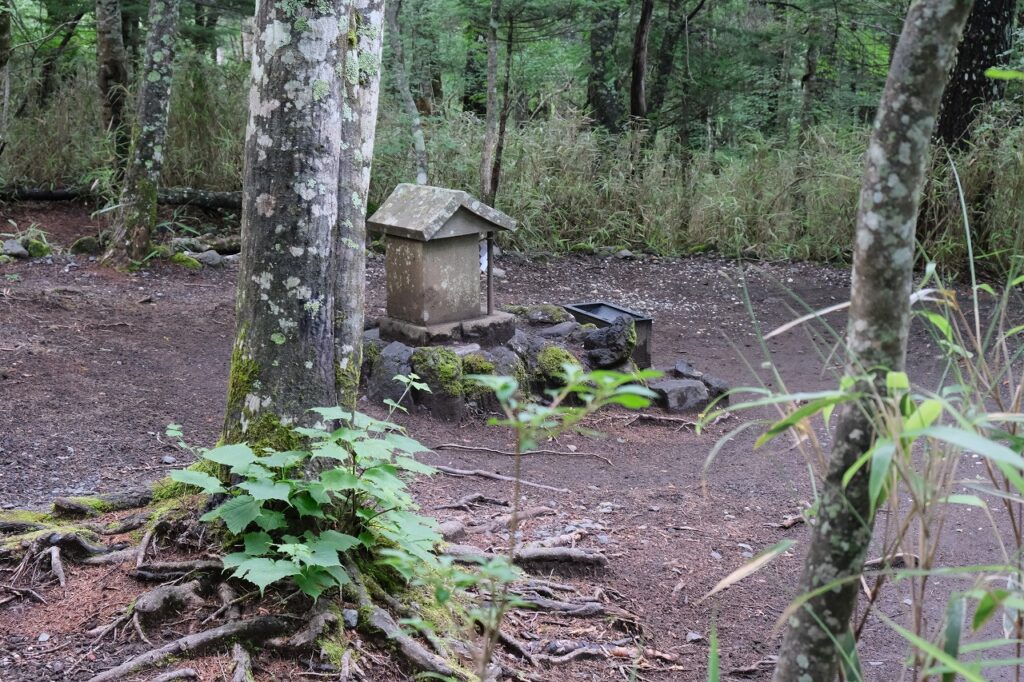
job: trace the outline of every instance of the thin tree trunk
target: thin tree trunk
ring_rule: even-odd
[[[0,140],[0,152],[6,141],[10,90],[10,74],[9,63],[11,51],[11,15],[12,9],[11,0],[0,0],[0,101]]]
[[[345,137],[341,100],[340,47],[347,44],[351,0],[332,0],[326,13],[307,4],[259,3],[256,19],[256,42],[252,61],[243,178],[242,244],[236,306],[236,337],[231,365],[223,441],[288,449],[291,443],[287,426],[312,422],[311,407],[337,405],[335,362],[336,231],[341,150],[344,144],[358,146],[358,138]]]
[[[462,101],[463,111],[473,113],[479,116],[486,116],[486,105],[480,100],[480,91],[486,88],[486,78],[483,67],[481,68],[479,52],[481,43],[486,44],[486,36],[479,34],[474,30],[468,28],[466,61],[463,80],[464,86]]]
[[[977,0],[971,13],[957,52],[956,63],[950,81],[951,87],[947,89],[943,99],[937,134],[942,141],[951,145],[961,145],[969,139],[969,131],[981,106],[1001,99],[1005,91],[1005,81],[986,77],[984,72],[1004,60],[1011,46],[1016,0]]]
[[[376,128],[380,82],[380,71],[385,9],[385,0],[349,0],[348,4],[354,6],[349,16],[348,34],[355,37],[354,41],[350,38],[343,60],[344,79],[341,94],[343,144],[339,170],[338,205],[335,270],[338,274],[336,280],[334,322],[335,346],[335,375],[339,404],[355,409],[362,361],[362,341],[364,313],[366,238],[366,213]]]
[[[146,42],[145,63],[138,94],[130,157],[108,251],[104,257],[104,262],[124,269],[145,258],[150,247],[151,234],[156,222],[157,192],[164,155],[163,149],[166,137],[179,13],[179,0],[151,0],[147,24],[149,28]]]
[[[506,58],[501,110],[499,116],[498,131],[495,145],[494,158],[490,181],[489,199],[488,204],[493,205],[496,200],[502,168],[503,154],[505,146],[507,125],[512,104],[510,95],[512,74],[514,32],[515,22],[510,16],[506,38]]]
[[[610,132],[618,132],[621,128],[621,107],[615,81],[613,59],[613,54],[615,39],[618,28],[620,10],[616,0],[601,0],[592,10],[589,42],[590,52],[590,71],[587,84],[587,101],[590,112],[596,122]]]
[[[801,82],[803,98],[801,106],[800,127],[801,138],[816,124],[816,118],[820,87],[818,76],[818,63],[820,56],[820,46],[822,26],[820,18],[813,17],[808,27],[807,36],[807,44],[805,52],[805,67]]]
[[[871,371],[874,381],[862,382],[860,391],[885,393],[885,371],[898,371],[904,368],[909,325],[914,253],[914,235],[930,140],[952,58],[971,3],[963,0],[918,0],[908,14],[882,97],[867,153],[857,219],[847,340],[847,375],[857,377]],[[839,416],[826,478],[799,587],[801,596],[818,590],[789,618],[774,678],[775,682],[832,681],[837,675],[837,652],[834,642],[843,639],[860,590],[858,580],[872,535],[868,487],[869,467],[865,466],[843,487],[843,475],[873,444],[876,434],[874,401],[870,398],[845,408]]]
[[[97,43],[98,83],[101,96],[102,127],[114,135],[116,156],[120,162],[126,157],[130,140],[124,124],[124,107],[127,97],[128,79],[127,56],[123,40],[122,27],[123,23],[120,0],[96,0],[95,14]]]
[[[631,70],[630,103],[630,116],[636,120],[647,118],[646,80],[647,76],[647,58],[649,38],[653,14],[654,0],[643,0],[641,11],[634,39]]]
[[[392,0],[387,7],[387,21],[391,39],[390,43],[392,48],[396,82],[406,113],[410,118],[410,123],[413,140],[415,165],[416,169],[416,184],[424,185],[428,184],[428,160],[424,135],[420,113],[412,94],[405,59],[398,16],[401,8],[401,0]]]
[[[499,112],[498,107],[497,79],[498,59],[497,33],[499,17],[501,10],[501,0],[491,0],[486,38],[487,44],[487,80],[486,125],[480,168],[480,195],[484,204],[493,205],[494,199],[491,195],[494,159],[497,142]]]

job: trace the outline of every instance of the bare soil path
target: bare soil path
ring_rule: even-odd
[[[119,490],[129,483],[155,480],[190,459],[162,436],[167,423],[182,423],[188,442],[209,447],[216,441],[221,422],[233,330],[234,267],[190,272],[165,263],[131,276],[108,272],[83,257],[55,257],[0,266],[0,506],[43,506],[55,496]],[[526,479],[571,490],[566,494],[527,489],[527,504],[551,505],[558,514],[529,521],[529,533],[558,534],[571,525],[589,530],[582,544],[604,550],[612,560],[608,570],[579,577],[579,584],[600,585],[615,603],[640,617],[646,645],[679,657],[673,671],[654,660],[644,679],[704,680],[709,629],[716,614],[725,670],[750,679],[768,679],[771,665],[756,667],[778,647],[774,624],[790,597],[799,571],[806,527],[777,527],[811,499],[806,463],[785,438],[753,453],[753,430],[726,444],[702,486],[704,459],[718,438],[741,422],[733,418],[700,435],[684,425],[639,423],[625,412],[608,412],[593,421],[604,437],[565,436],[548,446],[561,451],[596,452],[612,461],[573,456],[530,456],[522,469]],[[708,258],[623,260],[590,256],[533,261],[509,254],[499,261],[508,274],[497,288],[498,304],[571,303],[605,298],[653,316],[655,366],[668,368],[679,358],[741,386],[753,383],[752,365],[769,381],[745,298],[765,331],[804,313],[797,299],[816,309],[847,299],[848,273],[842,269],[800,264],[741,264]],[[78,624],[88,613],[29,614],[0,608],[0,680],[64,679],[61,654],[41,655],[59,645],[59,622]],[[821,356],[815,345],[832,346],[827,334],[795,330],[769,343],[776,369],[793,391],[832,388],[837,356]],[[509,436],[479,416],[460,424],[439,424],[417,413],[398,419],[426,446],[448,443],[509,449]],[[21,223],[33,220],[60,245],[96,229],[83,208],[22,205],[0,213]],[[482,479],[438,477],[416,484],[418,498],[426,510],[474,492],[508,500],[511,485]],[[868,624],[866,668],[869,679],[896,679],[905,648],[881,623]],[[719,579],[785,537],[799,541],[796,548],[751,578],[704,603],[695,604]],[[510,474],[512,462],[499,454],[440,449],[424,458],[427,463]],[[555,669],[546,680],[615,680],[629,674],[629,659],[615,665],[602,661]],[[935,377],[936,355],[922,329],[915,328],[911,344],[910,371],[927,385]],[[967,532],[946,558],[950,562],[978,562],[994,548]],[[369,262],[368,314],[383,312],[383,263],[378,257]],[[520,623],[522,636],[541,638],[566,630],[540,615]],[[578,622],[576,638],[606,640],[600,622]],[[883,605],[889,615],[900,616],[906,609],[897,595]],[[962,529],[979,525],[968,516],[956,520]],[[830,320],[838,329],[845,323],[841,313]],[[445,512],[441,518],[459,518],[460,512]],[[55,638],[40,644],[43,630]]]

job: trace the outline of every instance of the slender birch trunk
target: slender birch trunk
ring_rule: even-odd
[[[179,0],[150,0],[145,60],[139,89],[129,162],[108,252],[104,255],[104,262],[120,268],[126,268],[143,259],[149,250],[151,233],[156,224],[157,191],[162,167],[170,101],[170,96],[179,14]]]
[[[501,0],[491,0],[486,38],[487,50],[486,127],[480,166],[480,197],[485,204],[493,205],[494,198],[491,194],[494,158],[497,144],[498,124],[498,101],[497,84],[498,52],[497,37],[498,23],[501,10]]]
[[[126,157],[130,141],[128,133],[124,126],[124,106],[127,98],[128,78],[128,61],[122,31],[123,20],[120,0],[96,0],[95,16],[97,43],[98,85],[101,96],[102,127],[114,135],[116,156],[120,162]]]
[[[399,14],[401,7],[401,0],[393,0],[388,3],[386,14],[388,27],[391,38],[390,44],[393,54],[393,60],[397,85],[403,104],[410,119],[410,126],[413,139],[416,174],[416,184],[424,185],[428,184],[428,160],[424,134],[420,114],[411,90],[408,74],[408,69],[405,59],[399,22]]]
[[[334,0],[324,5],[260,2],[256,17],[256,38],[252,60],[243,177],[242,244],[236,307],[236,339],[232,357],[223,440],[285,449],[293,444],[286,426],[312,421],[309,408],[337,404],[335,373],[336,232],[340,162],[344,138],[339,67],[351,1]]]
[[[853,376],[873,375],[873,381],[860,387],[863,391],[885,393],[885,371],[900,371],[904,366],[909,325],[916,224],[930,140],[956,46],[972,3],[968,0],[920,0],[910,8],[895,54],[868,147],[857,219],[847,343],[847,374]],[[870,398],[843,409],[837,424],[828,470],[798,592],[805,595],[834,584],[806,601],[789,619],[774,677],[775,682],[828,682],[837,676],[837,652],[834,642],[844,637],[859,591],[858,577],[873,533],[868,490],[869,467],[863,467],[844,488],[842,478],[849,468],[872,446],[875,438],[874,403]]]
[[[631,68],[630,109],[630,116],[635,119],[645,119],[647,115],[647,104],[646,87],[649,37],[653,15],[654,4],[653,0],[643,0],[641,11],[634,39]]]
[[[366,214],[377,117],[385,5],[384,0],[349,0],[351,9],[347,22],[347,48],[343,56],[343,79],[340,96],[342,112],[342,144],[339,175],[336,258],[336,307],[334,317],[336,354],[335,369],[337,392],[340,404],[353,408],[357,397],[362,356],[366,244]]]

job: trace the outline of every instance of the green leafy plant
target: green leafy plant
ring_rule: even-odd
[[[307,440],[307,448],[287,451],[255,451],[244,443],[227,445],[200,452],[202,459],[225,468],[231,484],[214,475],[196,470],[171,471],[171,479],[225,499],[200,519],[204,521],[221,521],[242,547],[224,557],[225,568],[233,569],[233,575],[252,583],[262,591],[271,584],[289,579],[314,600],[329,588],[344,585],[350,580],[343,566],[342,554],[361,547],[371,551],[386,546],[421,566],[434,565],[433,547],[440,539],[430,518],[419,516],[402,476],[433,473],[431,468],[418,462],[413,455],[427,450],[392,423],[336,408],[316,408],[323,421],[343,424],[335,430],[296,427],[293,431]]]

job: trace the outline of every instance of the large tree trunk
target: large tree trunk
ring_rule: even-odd
[[[639,19],[634,38],[631,69],[630,104],[630,116],[635,119],[645,119],[647,115],[646,80],[647,76],[647,58],[649,38],[653,14],[654,0],[643,0]]]
[[[390,43],[392,48],[396,82],[406,113],[410,118],[410,123],[413,140],[415,165],[416,169],[416,184],[424,185],[428,183],[428,160],[424,135],[420,113],[411,90],[408,73],[408,69],[405,59],[398,16],[401,8],[401,0],[394,0],[388,4],[386,13],[389,32],[391,37]]]
[[[351,1],[331,0],[329,11],[323,13],[307,4],[259,3],[256,19],[257,40],[252,60],[243,177],[242,244],[236,307],[236,338],[232,357],[223,440],[287,449],[290,443],[288,425],[310,423],[310,407],[337,405],[335,355],[336,235],[340,155],[343,144],[357,145],[359,141],[344,137],[341,98],[341,46],[347,44]]]
[[[139,88],[132,140],[132,150],[120,199],[120,204],[111,238],[109,251],[104,255],[104,261],[117,267],[124,268],[143,259],[149,250],[151,234],[156,222],[157,192],[164,154],[163,149],[166,137],[179,11],[179,0],[151,0],[147,24],[149,28],[146,44],[144,69]]]
[[[615,81],[613,57],[614,57],[614,45],[618,27],[620,9],[617,0],[600,0],[593,10],[591,16],[591,27],[589,40],[590,52],[590,71],[587,84],[587,103],[591,114],[599,125],[612,132],[621,131],[621,106]]]
[[[497,90],[498,48],[497,30],[502,0],[491,0],[486,38],[487,46],[487,84],[486,107],[486,127],[481,158],[480,173],[480,198],[485,204],[493,205],[494,198],[491,194],[493,182],[493,169],[498,132],[498,95]]]
[[[943,98],[937,133],[939,138],[947,144],[959,145],[967,141],[970,128],[975,119],[980,106],[1001,99],[1005,90],[1005,81],[986,77],[984,72],[989,68],[998,65],[1010,48],[1016,0],[977,0],[971,13],[957,52],[956,63],[950,81],[950,85]]]
[[[952,58],[971,3],[963,0],[919,0],[908,13],[884,91],[868,148],[857,219],[847,340],[847,374],[854,377],[871,372],[874,381],[860,387],[861,391],[885,393],[885,372],[904,368],[909,323],[914,255],[914,235],[930,140]],[[831,584],[836,586],[810,598],[789,618],[774,678],[776,682],[827,681],[834,680],[838,669],[835,642],[846,634],[859,589],[858,577],[873,533],[868,490],[869,466],[862,467],[844,488],[843,475],[875,441],[874,401],[870,397],[843,409],[837,424],[828,469],[798,592],[805,595]]]
[[[334,318],[335,348],[335,375],[339,403],[353,410],[356,404],[362,355],[362,341],[364,312],[366,237],[366,214],[377,119],[385,6],[384,0],[348,0],[347,4],[354,7],[350,10],[348,32],[355,40],[349,39],[347,50],[343,56],[343,72],[345,76],[341,91],[342,123],[342,149],[339,172],[335,270],[338,274],[336,281]]]
[[[120,0],[96,0],[95,12],[97,45],[98,84],[101,96],[103,128],[114,135],[116,155],[119,161],[126,157],[129,143],[128,131],[124,128],[124,107],[127,96],[128,80],[127,55],[123,40],[122,27],[123,23]]]
[[[9,103],[10,83],[10,74],[9,63],[11,51],[11,0],[0,0],[0,152],[6,140]]]

